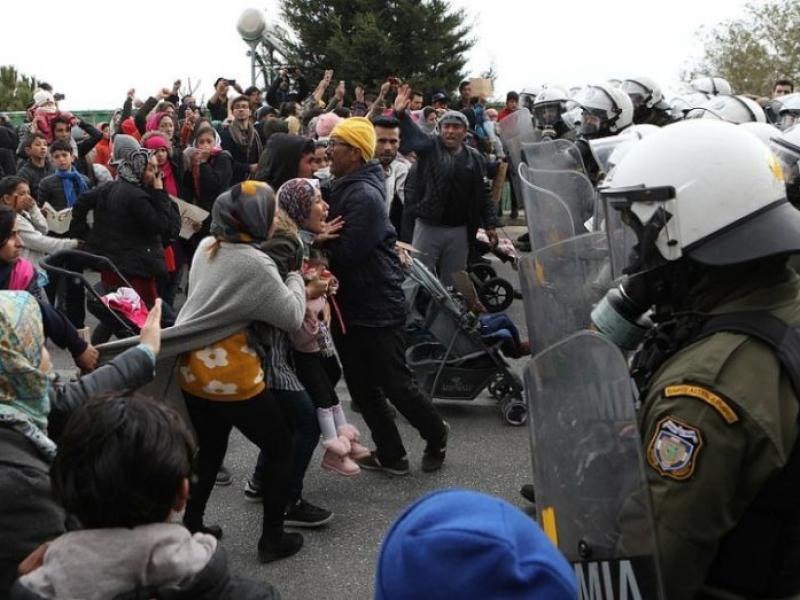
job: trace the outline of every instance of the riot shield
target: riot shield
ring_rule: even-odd
[[[563,170],[558,171],[533,169],[523,163],[519,168],[519,176],[532,248],[538,249],[581,234],[586,231],[585,222],[593,216],[595,191],[588,179],[581,173],[575,171]]]
[[[633,386],[623,357],[618,348],[599,334],[582,330],[532,358],[525,373],[537,514],[541,526],[574,567],[578,582],[579,598],[654,599],[663,599],[658,563],[655,530],[644,468],[642,445],[635,419]]]
[[[572,170],[586,173],[580,151],[574,143],[568,140],[558,139],[556,140],[544,141],[533,143],[523,143],[521,148],[525,163],[530,167],[535,169],[558,170]]]
[[[539,351],[590,325],[590,315],[592,308],[603,296],[611,286],[612,277],[609,265],[608,239],[604,233],[594,232],[571,238],[538,250],[522,259],[520,265],[520,279],[530,343],[534,351]]]
[[[522,195],[521,185],[517,176],[518,168],[522,161],[522,145],[538,141],[542,134],[534,128],[532,116],[527,108],[520,108],[507,116],[497,124],[497,131],[505,149],[511,167],[510,180],[517,198]]]

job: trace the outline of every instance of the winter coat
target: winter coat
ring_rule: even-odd
[[[195,186],[191,164],[184,164],[183,179],[183,191],[186,196],[182,198],[210,212],[217,197],[231,187],[232,167],[232,159],[230,153],[223,151],[211,157],[208,161],[200,164],[199,169],[199,193]],[[207,219],[204,224],[203,234],[207,234],[207,229],[210,224],[210,219]]]
[[[73,216],[69,236],[87,241],[87,250],[108,257],[123,274],[143,278],[163,278],[167,273],[163,248],[177,239],[182,224],[177,206],[163,190],[146,189],[122,180],[118,180],[90,191],[80,197],[73,208]],[[88,212],[94,210],[94,223],[90,230],[86,221]]]
[[[345,223],[339,238],[330,242],[327,247],[331,270],[339,280],[337,299],[342,312],[345,326],[384,327],[399,325],[405,321],[405,301],[401,287],[404,277],[399,259],[394,249],[396,233],[389,220],[385,200],[385,185],[383,169],[377,161],[372,161],[359,170],[333,182],[330,197],[330,220],[341,216]]]
[[[50,254],[63,250],[75,249],[78,244],[77,240],[55,237],[47,235],[48,229],[47,221],[38,206],[34,205],[31,210],[18,213],[17,223],[23,243],[22,257],[37,265],[41,259]]]
[[[444,212],[447,200],[448,178],[452,174],[454,161],[453,156],[443,145],[438,136],[431,136],[421,131],[405,113],[400,120],[402,146],[401,153],[416,152],[418,158],[412,181],[412,173],[407,177],[404,211],[411,217],[420,218],[433,225],[437,225]],[[492,202],[485,181],[486,168],[484,159],[479,152],[465,144],[460,151],[469,153],[469,170],[472,176],[468,186],[472,194],[463,200],[467,206],[467,231],[469,240],[473,240],[479,227],[492,228],[497,226],[496,208]],[[409,187],[414,192],[409,194]]]
[[[58,211],[67,208],[67,201],[63,186],[62,180],[57,173],[53,174],[43,178],[39,183],[37,201],[41,207],[46,201]],[[91,187],[91,181],[83,174],[80,175],[86,185],[87,189]],[[75,187],[76,197],[80,195],[77,187]]]
[[[42,168],[37,167],[28,159],[22,164],[18,170],[17,175],[28,182],[31,194],[38,202],[38,193],[40,182],[48,176],[54,174],[54,168],[46,161]]]
[[[231,186],[250,178],[250,165],[258,162],[261,151],[261,140],[256,131],[247,149],[236,143],[230,131],[230,127],[222,127],[220,131],[221,147],[230,153],[232,158],[232,171]]]
[[[6,598],[8,590],[15,579],[17,566],[25,557],[43,542],[53,539],[65,531],[66,514],[53,498],[51,493],[48,461],[23,434],[7,426],[0,425],[0,490],[0,529],[4,541],[0,545],[0,597]],[[48,436],[57,442],[70,414],[89,398],[114,391],[137,389],[152,380],[154,372],[151,356],[141,349],[134,347],[95,371],[57,389],[51,388],[49,394],[51,406],[48,418]]]

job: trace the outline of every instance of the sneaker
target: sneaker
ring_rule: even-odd
[[[398,459],[391,464],[383,465],[378,459],[376,454],[373,451],[369,456],[355,461],[361,468],[366,470],[381,471],[394,475],[403,476],[410,473],[409,462],[407,456]]]
[[[232,484],[232,476],[229,470],[223,464],[217,473],[215,481],[215,485],[223,487],[228,486]]]
[[[535,503],[535,493],[533,484],[524,484],[520,490],[520,495],[531,503]]]
[[[251,477],[246,482],[244,490],[244,494],[246,501],[252,502],[256,502],[260,503],[262,500],[262,493],[260,488]]]
[[[294,555],[299,552],[303,545],[303,538],[301,534],[297,533],[290,533],[284,531],[280,537],[276,540],[267,537],[263,537],[259,540],[258,547],[258,557],[261,563],[267,563]]]
[[[442,421],[445,427],[445,432],[443,437],[437,444],[433,445],[430,443],[427,444],[422,458],[421,471],[428,473],[434,472],[441,469],[446,455],[446,448],[449,435],[450,426],[446,421]]]
[[[285,514],[284,527],[316,528],[325,525],[331,521],[334,514],[330,511],[312,504],[304,499],[300,498],[297,502],[291,505]]]

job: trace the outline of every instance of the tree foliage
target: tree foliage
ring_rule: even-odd
[[[0,110],[7,111],[17,111],[24,110],[32,100],[34,91],[36,87],[36,79],[20,73],[17,70],[14,66],[6,65],[0,67]]]
[[[705,74],[721,76],[727,78],[737,92],[770,96],[775,78],[788,77],[797,82],[800,77],[800,3],[796,0],[769,0],[764,3],[747,4],[743,18],[725,21],[711,30],[701,32],[705,45],[704,55],[698,67]]]
[[[454,90],[460,82],[466,61],[465,54],[475,44],[464,10],[452,10],[447,0],[283,0],[281,15],[293,35],[284,39],[290,55],[289,59],[313,79],[321,75],[324,69],[334,69],[334,81],[362,82],[370,89],[377,89],[387,76],[397,76],[424,91]]]

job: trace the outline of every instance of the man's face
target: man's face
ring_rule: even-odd
[[[396,159],[399,147],[400,139],[400,135],[399,128],[395,128],[375,127],[376,139],[376,145],[375,154],[383,166],[386,167]]]
[[[222,96],[226,95],[229,87],[226,79],[222,79],[217,83],[216,88],[217,93]]]
[[[248,97],[251,104],[259,105],[262,103],[261,92],[259,91],[253,91]]]
[[[471,85],[467,85],[462,88],[460,92],[462,99],[468,100],[471,96]]]
[[[440,124],[440,135],[443,141],[445,147],[449,150],[454,150],[461,146],[466,136],[466,128],[463,124],[447,122],[449,123]]]
[[[298,163],[297,176],[299,178],[312,178],[315,170],[317,170],[317,165],[316,154],[313,152],[309,152],[302,155]]]
[[[16,262],[22,253],[23,245],[16,219],[12,228],[10,237],[8,239],[0,248],[0,263],[7,264]]]
[[[775,86],[773,93],[774,98],[780,97],[792,93],[792,90],[791,86],[783,84],[779,84]]]
[[[240,101],[235,104],[232,108],[233,115],[236,120],[242,122],[248,120],[251,112],[249,103],[245,101]]]
[[[331,162],[331,173],[335,176],[342,176],[352,171],[357,164],[360,156],[359,150],[348,144],[340,138],[331,136],[327,150],[328,157]]]
[[[412,99],[410,106],[410,110],[415,111],[422,109],[423,105],[423,95],[415,94]]]
[[[53,130],[54,139],[65,141],[69,140],[70,132],[70,127],[65,123],[58,122],[55,126]]]
[[[35,138],[30,147],[30,156],[34,158],[41,159],[45,158],[47,154],[48,148],[46,140],[39,138]]]
[[[73,162],[73,157],[72,153],[62,150],[58,150],[52,153],[52,160],[54,165],[58,170],[63,171],[68,171],[71,169]]]

